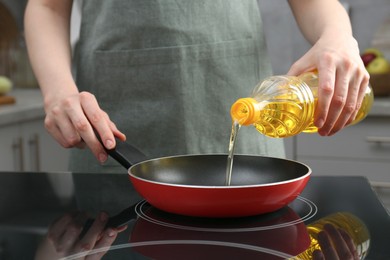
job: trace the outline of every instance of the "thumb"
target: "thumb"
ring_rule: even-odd
[[[312,61],[309,54],[307,53],[299,59],[292,64],[294,65],[292,65],[287,73],[287,75],[292,76],[297,76],[303,73],[308,71],[312,71],[316,69],[316,67],[314,63]]]

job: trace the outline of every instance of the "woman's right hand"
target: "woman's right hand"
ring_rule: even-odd
[[[107,154],[95,135],[94,128],[99,135],[102,141],[107,149],[111,149],[115,147],[115,137],[125,141],[125,135],[117,129],[116,125],[111,121],[107,113],[101,109],[94,95],[88,92],[82,92],[74,91],[69,93],[57,92],[50,95],[45,95],[45,109],[46,115],[45,122],[45,126],[49,133],[65,148],[73,148],[71,147],[83,148],[87,146],[98,160],[102,163],[107,160]]]

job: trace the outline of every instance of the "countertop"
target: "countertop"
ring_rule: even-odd
[[[13,124],[26,121],[40,118],[44,118],[45,114],[43,106],[43,99],[41,93],[39,89],[14,89],[9,95],[16,97],[16,103],[9,105],[0,105],[0,126],[4,125]],[[371,116],[390,117],[390,97],[379,97],[375,99],[372,109],[368,115]]]
[[[44,118],[45,114],[43,106],[43,99],[41,93],[39,89],[16,89],[7,94],[16,98],[16,103],[7,105],[0,105],[0,126],[19,123],[40,118]]]

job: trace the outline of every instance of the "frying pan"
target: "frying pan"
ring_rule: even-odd
[[[311,174],[311,169],[303,163],[279,158],[245,155],[235,155],[234,160],[231,186],[225,186],[227,158],[227,154],[187,155],[166,157],[147,160],[144,154],[128,143],[117,139],[115,148],[106,152],[127,169],[129,178],[137,192],[152,205],[161,210],[182,215],[201,217],[239,217],[256,215],[278,210],[293,201],[302,191],[306,185]]]

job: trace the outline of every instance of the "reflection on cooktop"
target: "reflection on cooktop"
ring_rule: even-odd
[[[311,243],[303,221],[312,218],[316,212],[316,206],[307,199],[300,197],[297,201],[304,210],[302,218],[290,207],[286,207],[278,211],[264,215],[240,218],[215,219],[209,218],[198,218],[175,215],[161,211],[143,202],[136,209],[139,217],[134,225],[130,239],[130,243],[135,251],[153,259],[159,258],[166,259],[194,259],[215,257],[232,258],[241,257],[245,259],[263,259],[266,255],[269,260],[272,255],[277,259],[292,257],[304,251]]]
[[[62,259],[77,259],[89,255],[104,254],[110,252],[119,251],[128,255],[130,249],[146,257],[153,259],[214,259],[218,258],[229,259],[236,259],[240,257],[247,259],[313,259],[313,255],[319,255],[325,259],[327,254],[332,255],[340,253],[340,249],[330,247],[333,251],[320,250],[320,247],[332,239],[336,241],[343,241],[349,246],[342,252],[343,256],[350,254],[355,259],[363,259],[368,251],[370,243],[369,232],[361,220],[349,213],[341,212],[325,217],[307,226],[303,223],[314,217],[317,212],[317,207],[312,201],[299,196],[291,205],[275,212],[256,216],[237,218],[204,218],[183,216],[165,212],[151,206],[144,200],[129,208],[136,212],[136,219],[132,227],[128,243],[124,243],[96,249],[86,252],[82,252]],[[134,213],[124,210],[121,215],[127,214],[129,218],[134,218]],[[293,209],[298,207],[300,215]],[[84,235],[88,236],[89,230]]]
[[[134,209],[137,214],[137,218],[133,224],[127,243],[113,245],[109,248],[111,252],[120,250],[121,252],[130,249],[146,257],[154,259],[199,259],[200,257],[208,259],[216,259],[213,257],[222,257],[226,259],[241,257],[248,259],[256,258],[261,259],[283,259],[297,255],[310,246],[310,239],[304,221],[311,219],[317,212],[316,204],[305,198],[299,197],[292,205],[275,212],[256,216],[237,218],[206,218],[182,216],[165,212],[151,206],[145,201],[138,203]],[[63,259],[76,259],[91,254],[105,253],[108,248],[101,248],[85,253],[79,253]],[[299,208],[300,215],[294,211],[294,207]]]
[[[295,225],[308,220],[314,216],[317,211],[317,207],[314,203],[307,199],[302,197],[298,197],[295,202],[290,204],[291,205],[275,212],[256,216],[236,218],[214,218],[192,217],[173,214],[165,212],[151,206],[145,201],[141,201],[135,208],[138,217],[147,222],[157,225],[163,226],[167,228],[174,228],[184,230],[227,233],[234,232],[245,232],[271,230]],[[294,208],[299,208],[299,215],[294,210]]]

